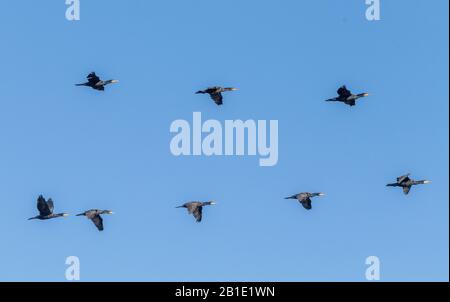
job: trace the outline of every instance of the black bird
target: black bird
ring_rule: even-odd
[[[287,199],[295,199],[299,201],[303,206],[305,209],[310,210],[312,209],[312,202],[311,198],[319,196],[323,196],[326,194],[322,193],[310,193],[304,192],[306,193],[301,193],[294,195],[290,197],[284,198]]]
[[[207,202],[188,202],[181,206],[176,207],[179,208],[185,208],[187,209],[189,214],[192,214],[195,218],[197,222],[201,222],[202,220],[202,214],[203,206],[215,205],[216,204],[214,201],[211,201]]]
[[[46,220],[54,218],[62,217],[66,217],[70,215],[63,213],[59,214],[55,214],[53,213],[54,209],[54,204],[52,199],[51,198],[46,201],[44,197],[40,195],[37,201],[37,206],[39,213],[39,215],[28,219],[29,220],[37,219],[42,220]]]
[[[412,187],[412,186],[431,183],[431,181],[427,180],[422,180],[416,181],[410,178],[410,174],[406,174],[408,175],[401,176],[397,178],[397,182],[395,183],[389,184],[386,186],[391,187],[402,187],[405,195],[408,195]]]
[[[345,85],[341,87],[340,87],[337,92],[338,93],[338,97],[326,100],[328,102],[342,102],[350,106],[355,106],[358,99],[369,96],[369,94],[367,93],[356,94],[356,95],[351,93],[346,87]]]
[[[103,220],[101,216],[99,215],[106,214],[113,214],[113,212],[108,210],[103,210],[93,209],[84,212],[75,216],[85,216],[93,222],[99,231],[103,231],[104,229],[103,224]]]
[[[235,91],[239,89],[235,88],[230,88],[214,87],[210,87],[205,90],[197,91],[196,94],[209,94],[210,96],[218,106],[223,105],[223,98],[222,93],[224,92],[231,91]]]
[[[88,82],[80,84],[76,84],[76,86],[87,86],[92,88],[96,90],[104,91],[106,85],[119,82],[118,80],[110,80],[104,81],[99,78],[95,73],[94,71],[87,76]]]

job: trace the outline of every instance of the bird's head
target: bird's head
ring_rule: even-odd
[[[67,217],[70,215],[68,213],[64,213],[60,215],[63,217]]]
[[[214,201],[212,200],[207,203],[210,205],[214,205],[218,204]]]
[[[327,194],[323,193],[318,193],[318,196],[325,196]]]
[[[430,184],[433,182],[429,180],[426,180],[422,183],[426,184]]]
[[[118,83],[120,81],[118,80],[112,80],[109,82],[114,83]]]
[[[363,97],[368,97],[369,95],[369,93],[363,93]]]
[[[114,212],[109,210],[107,210],[103,213],[106,214],[110,215],[114,214]]]

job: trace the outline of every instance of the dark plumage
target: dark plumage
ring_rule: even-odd
[[[305,193],[300,193],[284,199],[295,199],[299,201],[303,206],[305,209],[310,210],[312,209],[312,202],[311,198],[319,196],[323,196],[326,194],[322,193],[313,193],[303,192]]]
[[[28,219],[29,220],[37,219],[40,220],[47,220],[49,219],[68,216],[69,215],[65,213],[55,214],[53,213],[54,209],[54,204],[52,199],[51,198],[46,201],[44,197],[41,194],[38,198],[37,202],[37,206],[39,213],[40,214],[36,216]]]
[[[355,94],[357,95],[350,93],[352,92],[348,90],[345,85],[341,87],[340,87],[337,92],[338,93],[338,97],[326,100],[326,101],[331,102],[342,102],[350,106],[355,106],[358,99],[369,96],[369,94],[367,93]]]
[[[104,229],[103,224],[103,220],[101,216],[99,215],[106,214],[113,214],[113,212],[108,210],[103,210],[93,209],[84,212],[75,216],[85,216],[92,221],[99,231],[103,231]]]
[[[210,96],[218,106],[223,105],[223,98],[222,93],[224,92],[231,91],[235,91],[239,89],[235,88],[230,88],[214,87],[210,87],[205,90],[197,91],[196,94],[209,94]]]
[[[187,209],[189,214],[192,214],[195,218],[197,222],[201,222],[202,220],[202,214],[203,206],[215,205],[216,204],[214,201],[204,202],[197,202],[193,201],[195,202],[188,202],[181,206],[176,207],[179,208],[185,208]]]
[[[104,91],[106,85],[107,85],[118,82],[118,80],[110,80],[104,81],[99,78],[95,73],[94,71],[87,76],[88,82],[80,84],[76,84],[76,86],[85,86],[90,87],[96,90],[103,91]]]
[[[396,183],[392,183],[387,185],[389,187],[402,187],[405,195],[408,195],[412,187],[412,186],[431,183],[431,181],[427,180],[422,180],[416,181],[410,178],[410,174],[406,174],[408,175],[404,175],[397,178],[397,182]]]

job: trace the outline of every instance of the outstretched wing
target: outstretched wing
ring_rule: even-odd
[[[339,88],[337,92],[340,97],[346,98],[352,95],[350,91],[345,87],[347,86],[343,86]]]
[[[39,196],[38,200],[37,201],[37,207],[39,212],[41,216],[47,216],[52,214],[52,210],[50,209],[48,204],[43,196]]]
[[[211,93],[210,95],[211,97],[218,106],[223,105],[223,97],[221,93]]]
[[[310,210],[312,209],[312,202],[310,198],[307,198],[302,201],[301,202],[301,203],[305,209]]]
[[[96,215],[91,218],[92,221],[99,231],[103,231],[104,227],[103,229],[103,220],[100,215]]]
[[[397,178],[397,182],[400,184],[404,182],[406,182],[410,180],[409,175],[408,173],[407,175],[401,176]]]
[[[404,188],[403,186],[403,191],[405,195],[408,195],[411,189],[411,187],[409,186],[405,186]]]
[[[100,78],[94,73],[96,72],[94,72],[90,73],[87,77],[87,78],[89,82],[90,83],[95,84],[99,82],[100,80]]]
[[[348,100],[350,101],[346,101],[346,104],[350,106],[355,106],[356,105],[356,101],[354,100]]]
[[[54,210],[54,204],[52,199],[50,198],[47,202],[48,207],[51,212],[55,211]]]
[[[194,213],[192,213],[195,218],[197,222],[201,222],[202,218],[202,211],[203,207],[199,206],[201,207],[197,207],[193,212]]]

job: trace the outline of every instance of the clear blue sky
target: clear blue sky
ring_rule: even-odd
[[[81,1],[81,22],[66,22],[64,1],[3,1],[0,5],[0,64],[0,193],[2,197],[0,276],[1,281],[65,281],[65,257],[74,255],[80,257],[82,281],[365,281],[365,258],[374,255],[381,259],[381,278],[385,281],[449,281],[449,176],[448,1],[382,1],[382,21],[366,22],[364,0],[341,1],[253,0]],[[256,157],[175,158],[169,151],[170,125],[175,119],[191,119],[193,111],[201,111],[205,119],[279,119],[279,164],[271,168],[260,168]],[[37,214],[35,201],[39,194],[54,198],[57,212],[77,213],[90,208],[114,209],[116,215],[105,217],[105,231],[101,234],[85,218],[73,217],[42,222],[25,220]],[[371,96],[354,108],[322,101],[333,96],[341,83],[358,92],[371,92]],[[416,187],[407,198],[400,190],[384,186],[407,171],[418,179],[433,179],[432,185]],[[242,90],[228,94],[221,109],[194,91],[212,85],[236,86]],[[198,225],[185,211],[173,208],[186,201],[215,199],[219,205],[205,209],[204,221]],[[102,93],[75,85],[90,72],[122,81]],[[324,191],[328,196],[316,200],[310,212],[283,197],[304,191]]]

